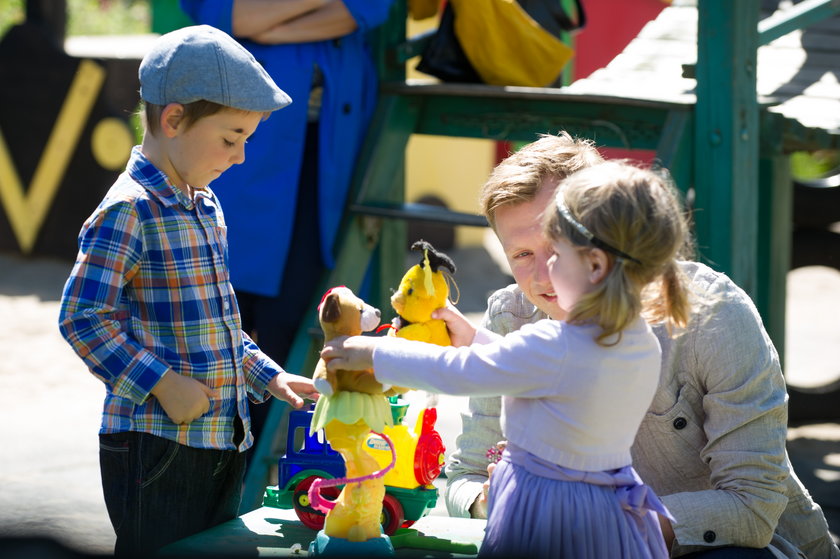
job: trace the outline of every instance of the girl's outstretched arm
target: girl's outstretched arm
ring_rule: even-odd
[[[321,356],[327,363],[328,370],[333,371],[340,369],[351,370],[365,370],[373,368],[373,354],[379,338],[368,336],[340,336],[327,342],[321,352]]]

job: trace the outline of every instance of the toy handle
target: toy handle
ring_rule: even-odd
[[[318,478],[313,481],[308,490],[308,495],[310,502],[310,506],[314,509],[324,514],[326,514],[336,506],[336,503],[327,499],[322,498],[320,494],[320,487],[325,486],[336,485],[327,483],[329,481],[322,478]],[[338,478],[339,481],[345,481],[344,478]]]
[[[391,462],[384,468],[367,475],[353,478],[338,478],[328,479],[318,478],[313,481],[308,490],[308,495],[310,502],[310,506],[317,511],[327,514],[336,506],[336,502],[321,497],[320,492],[320,487],[329,487],[353,483],[361,483],[361,482],[382,477],[395,466],[396,460],[396,454],[394,446],[389,437],[383,433],[373,432],[377,435],[383,438],[389,446],[391,453]]]

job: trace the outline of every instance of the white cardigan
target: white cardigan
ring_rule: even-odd
[[[544,459],[564,467],[587,471],[597,471],[624,467],[631,463],[630,448],[656,390],[660,373],[661,352],[659,342],[648,325],[640,318],[623,332],[618,344],[607,347],[599,346],[594,339],[600,328],[592,325],[581,326],[546,319],[503,337],[481,329],[472,346],[459,348],[444,347],[389,337],[374,350],[374,368],[376,379],[383,383],[455,395],[487,396],[502,395],[502,429],[507,440]]]

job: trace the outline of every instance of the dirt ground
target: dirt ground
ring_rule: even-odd
[[[10,254],[0,254],[0,493],[0,538],[19,536],[43,536],[52,538],[86,554],[110,554],[115,539],[103,503],[99,480],[97,435],[103,388],[61,338],[56,327],[59,295],[72,263],[44,258],[25,258]],[[799,386],[821,385],[840,376],[840,330],[835,321],[840,308],[840,271],[824,268],[807,268],[792,272],[788,279],[788,381]],[[820,423],[792,427],[789,436],[791,457],[799,475],[826,511],[834,533],[840,533],[840,424]],[[482,250],[454,255],[459,265],[459,284],[464,297],[462,309],[478,313],[488,291],[505,280]],[[459,411],[463,401],[443,399],[438,428],[450,450],[460,427]]]

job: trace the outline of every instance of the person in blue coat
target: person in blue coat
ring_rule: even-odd
[[[181,9],[196,22],[214,26],[235,37],[257,59],[294,102],[264,122],[248,143],[246,162],[231,169],[214,182],[214,189],[224,206],[228,229],[231,276],[242,315],[243,327],[276,362],[284,363],[298,327],[314,309],[309,308],[324,270],[334,264],[333,249],[357,158],[376,104],[378,83],[368,32],[385,22],[394,0],[287,0],[279,3],[256,0],[180,0]],[[258,433],[267,413],[267,406],[253,406],[253,432]]]

